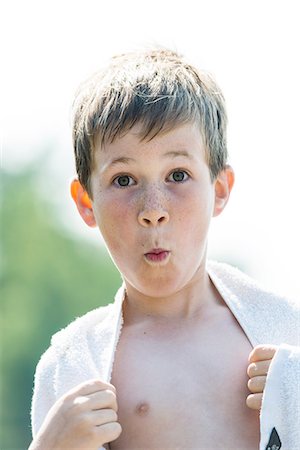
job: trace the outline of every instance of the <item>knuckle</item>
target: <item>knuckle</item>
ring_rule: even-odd
[[[277,346],[264,344],[259,344],[261,345],[256,346],[252,351],[249,358],[252,362],[272,359],[277,349]]]
[[[116,401],[116,394],[112,391],[107,389],[105,392],[106,396],[106,400],[110,403],[108,404],[114,404]]]
[[[99,379],[96,379],[91,381],[93,387],[95,387],[99,389],[100,390],[104,388],[107,388],[107,383],[104,382]]]
[[[62,416],[66,421],[73,420],[79,415],[82,409],[82,405],[80,403],[76,403],[75,399],[73,397],[69,398],[70,397],[65,397],[61,399],[60,399],[58,404],[58,408],[61,412]]]
[[[257,360],[258,358],[259,353],[260,349],[260,346],[255,346],[252,350],[249,355],[249,362],[253,362]]]
[[[116,395],[116,390],[115,386],[109,383],[107,383],[107,388],[110,390]]]
[[[114,400],[115,398],[116,400],[116,395],[112,390],[108,389],[105,390],[107,391],[105,391],[110,399]]]
[[[260,379],[258,378],[260,377],[253,377],[255,378],[251,378],[248,382],[248,388],[251,392],[255,393],[263,391],[262,390],[262,384]]]
[[[76,396],[73,400],[72,404],[73,402],[74,407],[78,407],[78,409],[80,409],[86,405],[88,403],[89,399],[88,397],[84,396]]]
[[[115,396],[116,394],[116,390],[114,386],[112,384],[101,381],[103,380],[97,379],[95,380],[94,381],[94,387],[98,388],[99,391],[107,391],[112,392]]]
[[[99,427],[94,429],[97,430],[98,436],[102,438],[103,443],[107,443],[116,439],[119,437],[122,431],[121,425],[117,422],[111,422]]]
[[[247,397],[246,402],[247,406],[252,409],[256,409],[257,401],[256,396],[255,394],[251,394]]]
[[[250,408],[251,408],[252,400],[251,401],[251,396],[250,395],[246,397],[246,405]]]
[[[252,352],[252,361],[257,361],[261,359],[263,357],[264,353],[265,346],[263,345],[259,345],[255,347]]]
[[[262,376],[266,376],[268,372],[270,366],[271,360],[266,360],[268,361],[263,361],[260,365],[260,375]]]
[[[106,387],[106,384],[104,383],[99,379],[90,379],[82,384],[82,390],[86,391],[87,389],[93,391],[101,390]]]
[[[80,415],[84,409],[83,406],[84,402],[82,401],[80,397],[75,397],[71,403],[70,404],[70,410],[73,414],[78,415]]]
[[[91,392],[100,391],[106,389],[108,385],[100,379],[91,379],[84,382],[80,385],[78,387],[77,392],[76,390],[77,395],[81,393],[82,391],[86,393],[86,391],[93,391]]]
[[[247,385],[248,389],[251,391],[252,391],[252,387],[253,385],[252,379],[249,379]]]
[[[116,394],[112,391],[108,389],[104,390],[102,390],[98,395],[98,401],[100,406],[101,404],[101,408],[99,405],[99,409],[111,409],[111,408],[117,411],[117,405]]]
[[[250,394],[246,399],[246,405],[251,409],[258,410],[261,408],[262,400],[262,394],[260,393],[256,393],[258,394]]]
[[[260,360],[264,359],[265,352],[265,348],[263,347],[259,347],[256,352],[255,357],[256,355],[256,360]]]
[[[72,403],[74,398],[77,394],[75,395],[74,391],[72,390],[73,391],[69,391],[65,394],[63,396],[61,399],[62,403],[65,405],[69,403]]]
[[[256,373],[257,369],[257,367],[255,363],[251,363],[248,367],[247,369],[247,373],[249,377],[255,376],[253,375]]]
[[[272,361],[272,359],[270,359],[266,361],[265,362],[266,371],[268,371]]]
[[[118,437],[119,437],[122,431],[122,428],[119,422],[116,422],[116,428],[115,432],[117,436]]]
[[[117,439],[120,435],[122,431],[122,428],[119,422],[113,422],[110,424],[111,432],[112,436],[113,434],[113,439]]]
[[[113,409],[103,409],[99,411],[98,416],[100,422],[98,422],[104,424],[116,422],[118,419],[118,417],[116,413]]]
[[[110,409],[109,412],[109,419],[113,422],[117,422],[118,418],[116,411],[115,411],[112,409]]]
[[[261,361],[255,362],[250,364],[247,369],[247,373],[250,378],[259,376],[263,376],[267,375],[268,370],[271,363],[271,360],[267,360],[265,361]]]

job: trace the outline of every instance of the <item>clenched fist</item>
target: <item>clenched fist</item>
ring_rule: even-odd
[[[256,410],[260,410],[262,402],[263,393],[269,368],[272,360],[278,347],[273,345],[257,345],[252,351],[249,356],[249,365],[247,371],[248,377],[249,375],[248,388],[253,393],[247,396],[246,402],[247,406],[252,409]]]
[[[38,434],[30,446],[29,450],[38,450],[42,449],[55,450],[71,449],[69,448],[96,450],[105,444],[118,438],[121,432],[121,427],[117,420],[117,405],[115,388],[110,384],[102,382],[98,380],[91,380],[77,386],[68,392],[55,403],[48,413]]]

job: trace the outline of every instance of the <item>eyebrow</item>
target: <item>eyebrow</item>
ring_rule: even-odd
[[[184,150],[179,150],[175,151],[169,151],[164,154],[163,157],[168,157],[170,156],[174,158],[181,156],[185,157],[191,160],[194,159],[192,155],[186,151]]]
[[[101,171],[103,173],[105,172],[116,165],[120,164],[127,164],[127,165],[131,162],[135,162],[135,160],[134,158],[126,157],[117,157],[119,158],[114,158],[113,160],[108,162],[102,166]]]
[[[109,162],[103,169],[103,171],[116,165],[121,164],[129,165],[132,162],[136,162],[136,159],[129,157],[122,156],[117,158],[116,158]],[[174,158],[179,157],[185,157],[189,159],[190,160],[194,160],[193,156],[186,151],[184,150],[175,150],[173,151],[169,151],[163,154],[163,158],[167,158],[170,157]]]
[[[120,163],[127,164],[131,163],[129,162],[133,162],[137,161],[133,158],[127,157],[120,157],[112,160],[108,165],[109,166],[113,166]]]

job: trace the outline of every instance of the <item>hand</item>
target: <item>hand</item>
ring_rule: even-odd
[[[247,406],[252,409],[256,410],[260,410],[262,402],[263,393],[269,368],[273,357],[278,347],[274,345],[257,345],[251,352],[248,359],[249,363],[250,363],[247,370],[247,373],[250,378],[248,382],[248,389],[253,393],[247,396],[246,402]]]
[[[61,450],[73,448],[80,449],[98,450],[104,444],[112,441],[118,438],[121,432],[121,427],[117,420],[117,405],[115,388],[110,384],[102,382],[98,380],[91,380],[77,386],[68,392],[55,403],[48,413],[38,434],[30,446],[29,450],[38,450],[42,449],[55,450]]]

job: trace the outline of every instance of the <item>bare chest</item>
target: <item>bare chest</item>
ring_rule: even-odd
[[[110,445],[112,450],[137,449],[257,449],[259,444],[259,413],[251,410],[244,404],[248,393],[246,368],[248,356],[252,348],[244,333],[229,311],[224,311],[223,320],[216,320],[209,325],[191,324],[190,329],[155,330],[139,327],[134,330],[124,328],[116,353],[112,381],[117,390],[119,410],[119,418],[123,431],[119,439]]]

